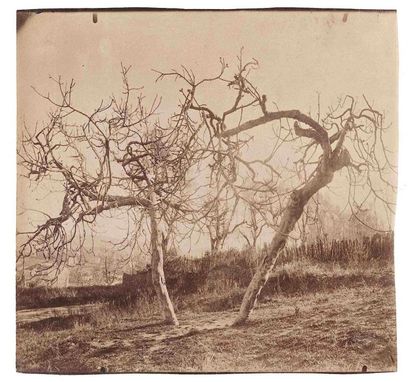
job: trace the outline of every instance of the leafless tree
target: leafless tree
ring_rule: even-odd
[[[104,259],[103,278],[106,285],[112,285],[115,280],[117,274],[117,270],[115,266],[115,265],[110,264],[110,262],[108,256],[105,256]]]
[[[349,205],[354,215],[370,200],[381,202],[388,212],[393,213],[394,201],[388,199],[389,192],[395,188],[388,178],[394,170],[383,139],[385,131],[384,116],[363,96],[360,102],[349,95],[340,100],[335,108],[329,108],[327,114],[317,120],[297,109],[280,110],[272,103],[276,110],[269,111],[267,95],[261,93],[250,79],[250,74],[258,65],[256,59],[243,63],[242,54],[238,57],[239,67],[230,74],[227,64],[221,60],[221,72],[213,78],[206,81],[195,81],[195,75],[187,70],[160,74],[172,76],[183,81],[187,87],[184,94],[189,94],[189,104],[183,111],[192,118],[193,112],[210,131],[211,149],[215,151],[219,161],[227,163],[221,171],[224,180],[239,200],[250,205],[264,217],[266,222],[275,232],[269,247],[264,254],[244,296],[240,311],[233,325],[239,325],[245,322],[254,306],[260,293],[307,204],[319,191],[331,183],[336,173],[343,172],[347,177]],[[268,158],[256,159],[245,158],[245,149],[253,138],[248,135],[255,127],[272,129],[275,138],[272,144],[272,151]],[[212,83],[212,90],[219,85],[218,92],[226,91],[226,98],[231,97],[232,103],[227,109],[221,110],[221,105],[211,105],[212,96],[206,103],[201,98],[203,88]],[[284,163],[282,146],[286,146],[287,156],[292,155],[293,159]],[[256,196],[251,201],[245,194],[250,191]],[[257,179],[263,168],[265,175],[264,179]],[[269,205],[269,214],[259,207]],[[355,191],[360,187],[360,193]]]
[[[248,211],[248,217],[245,222],[245,228],[243,231],[241,228],[240,232],[242,236],[246,241],[248,246],[251,250],[255,252],[257,246],[257,242],[262,233],[263,229],[266,227],[266,223],[263,218],[260,217],[255,209],[252,208],[252,206],[249,206]]]
[[[60,213],[55,218],[41,211],[46,220],[32,231],[19,233],[24,239],[19,251],[18,259],[41,254],[47,263],[39,272],[40,277],[52,276],[56,277],[69,258],[73,256],[93,238],[93,224],[99,215],[110,216],[115,212],[126,215],[129,222],[128,232],[118,245],[134,249],[141,237],[141,226],[147,225],[149,230],[149,241],[147,247],[151,254],[152,279],[166,322],[178,324],[174,309],[166,287],[163,265],[164,246],[160,244],[162,231],[168,239],[175,231],[175,223],[191,219],[186,207],[191,196],[188,175],[189,169],[200,156],[195,149],[199,139],[197,134],[186,114],[176,114],[165,122],[160,122],[156,114],[161,100],[157,98],[147,107],[140,89],[131,87],[127,76],[129,68],[122,66],[122,94],[120,98],[112,96],[108,102],[101,101],[100,105],[90,113],[77,108],[73,95],[74,81],[66,84],[60,78],[52,79],[57,88],[57,97],[35,91],[54,107],[46,122],[33,128],[24,128],[18,153],[20,165],[25,169],[23,175],[36,182],[47,181],[49,185],[55,182],[64,194]]]
[[[217,196],[213,197],[211,195],[211,201],[205,204],[205,208],[210,212],[205,217],[205,226],[210,238],[210,254],[214,254],[222,249],[228,236],[234,233],[245,221],[235,222],[234,221],[235,214],[237,210],[239,199],[234,196],[236,195],[229,195],[229,190],[227,187],[224,193],[217,192]],[[230,205],[232,201],[232,207]]]
[[[278,217],[272,207],[272,201],[278,197],[277,182],[279,172],[271,165],[270,161],[278,147],[274,147],[271,152],[265,158],[250,160],[242,156],[241,152],[250,144],[253,138],[225,137],[221,134],[226,127],[225,121],[238,113],[242,116],[242,112],[249,107],[255,106],[258,102],[251,99],[248,103],[242,104],[242,99],[246,94],[241,83],[242,79],[235,75],[233,80],[224,78],[228,65],[224,60],[220,59],[221,70],[216,76],[198,80],[193,72],[184,67],[180,71],[174,70],[167,72],[157,71],[159,81],[169,77],[182,81],[186,86],[179,91],[185,98],[179,113],[192,121],[197,121],[197,128],[202,130],[203,139],[202,156],[204,177],[207,181],[207,198],[203,206],[203,214],[197,216],[197,221],[210,236],[212,252],[219,250],[229,235],[235,232],[246,223],[245,218],[239,218],[243,209],[250,205],[261,216],[268,226],[273,225]],[[213,82],[225,84],[230,89],[238,89],[238,93],[232,105],[222,112],[220,116],[212,111],[208,106],[199,102],[196,94]],[[239,56],[240,63],[239,76],[243,76],[257,65],[256,59],[243,65]]]

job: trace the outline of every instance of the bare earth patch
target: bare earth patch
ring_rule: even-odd
[[[179,312],[180,327],[163,326],[157,316],[147,320],[121,319],[113,325],[93,328],[86,324],[68,330],[52,331],[17,328],[17,370],[24,372],[96,373],[101,372],[220,372],[246,371],[284,372],[300,371],[361,372],[364,365],[371,372],[396,370],[396,345],[394,287],[375,287],[365,286],[354,288],[343,288],[330,293],[321,293],[292,297],[278,296],[259,306],[254,311],[249,322],[244,327],[230,328],[236,310],[206,313]]]

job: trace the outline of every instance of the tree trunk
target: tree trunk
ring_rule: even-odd
[[[152,278],[152,282],[158,299],[165,323],[176,325],[179,325],[166,285],[164,270],[163,266],[164,262],[162,250],[159,241],[158,219],[155,207],[155,200],[151,200],[151,204],[148,209],[149,213],[151,232],[151,258]]]
[[[302,214],[304,207],[312,196],[323,187],[330,183],[336,170],[342,167],[346,162],[341,159],[339,164],[339,158],[335,158],[334,163],[330,162],[326,166],[323,164],[318,166],[316,175],[302,188],[293,192],[283,214],[279,227],[270,245],[269,249],[262,258],[254,275],[247,289],[243,298],[239,313],[233,324],[235,326],[243,324],[247,319],[257,301],[257,299],[286,243],[289,235],[298,220]]]
[[[221,250],[222,246],[222,242],[220,238],[216,237],[212,237],[211,233],[210,235],[211,250],[211,254],[215,254],[219,252]]]

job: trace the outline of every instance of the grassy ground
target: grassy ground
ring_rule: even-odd
[[[392,371],[396,370],[394,285],[391,271],[382,266],[340,268],[299,263],[280,267],[246,326],[234,329],[229,326],[236,314],[244,289],[232,287],[223,291],[203,292],[185,297],[174,297],[181,325],[177,328],[161,325],[156,305],[144,300],[128,309],[106,306],[92,315],[73,316],[17,326],[17,370],[28,372],[96,373],[101,372],[163,372],[302,371],[361,372],[364,366],[370,371]]]

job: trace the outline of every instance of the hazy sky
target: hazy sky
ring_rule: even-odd
[[[31,85],[46,93],[53,85],[48,79],[49,75],[76,79],[75,104],[89,112],[102,100],[121,89],[120,63],[133,66],[131,81],[139,86],[144,86],[144,92],[149,98],[159,93],[163,98],[161,112],[166,116],[175,110],[177,91],[181,86],[170,81],[155,83],[155,74],[151,69],[171,70],[183,64],[193,70],[199,77],[213,75],[219,70],[219,56],[233,64],[242,46],[246,57],[255,57],[261,65],[253,77],[255,83],[268,97],[268,101],[274,101],[283,109],[299,109],[307,113],[316,114],[317,94],[320,93],[323,110],[337,101],[337,97],[348,94],[359,97],[363,94],[378,109],[385,112],[387,122],[393,123],[393,132],[397,131],[397,45],[395,13],[361,12],[321,12],[229,11],[225,12],[98,12],[98,23],[93,23],[91,12],[45,13],[30,16],[17,35],[18,71],[18,127],[25,121],[30,126],[45,118],[50,106],[32,92]],[[37,193],[27,192],[28,182],[20,182],[18,208],[40,206],[58,210],[62,204],[60,199],[36,201]],[[265,129],[259,129],[253,149],[263,151]],[[215,97],[211,100],[213,106],[223,105],[226,100]],[[394,151],[396,135],[392,134],[388,142]]]

